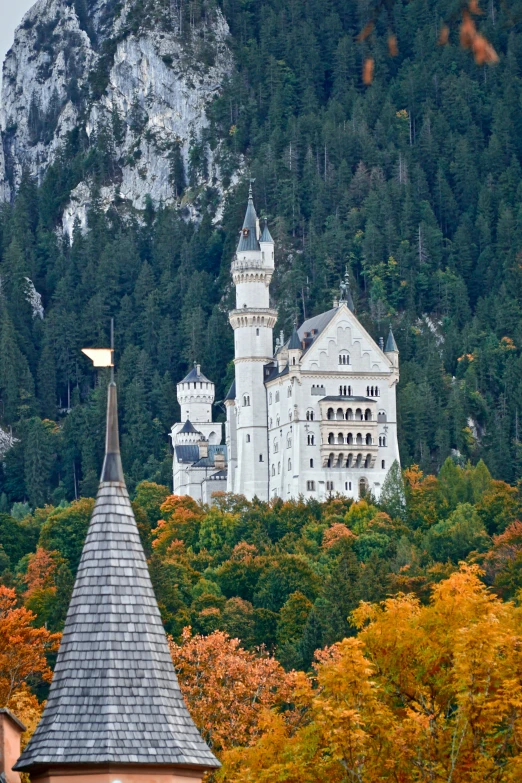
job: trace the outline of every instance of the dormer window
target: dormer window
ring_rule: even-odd
[[[243,228],[242,233],[244,238],[248,238],[248,237],[250,233],[250,229],[246,228]]]

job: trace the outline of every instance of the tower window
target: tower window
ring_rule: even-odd
[[[292,469],[292,464],[290,458],[288,461],[288,471],[291,471]]]
[[[263,456],[261,453],[259,456],[259,461],[261,464],[264,460],[263,461]]]
[[[314,466],[314,460],[312,459],[310,459],[310,468],[313,468]]]
[[[247,395],[245,395],[243,399],[243,406],[245,407],[249,407],[250,405],[250,397]]]
[[[256,336],[259,336],[260,334],[260,330],[258,327],[256,330]]]
[[[312,445],[312,447],[315,443],[315,439],[313,434],[309,434],[307,440],[308,440],[308,444],[309,446]]]
[[[246,436],[246,442],[249,443],[251,442],[251,437],[248,433]]]
[[[382,469],[385,469],[385,460],[382,460],[381,465],[382,465]]]

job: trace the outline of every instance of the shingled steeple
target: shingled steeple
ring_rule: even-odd
[[[32,780],[57,781],[64,770],[82,769],[81,780],[105,780],[100,775],[103,770],[111,769],[110,780],[177,780],[176,770],[191,769],[198,780],[205,770],[216,768],[220,765],[201,737],[187,710],[177,680],[137,527],[123,476],[119,445],[116,384],[110,383],[108,395],[106,454],[98,494],[83,550],[48,699],[41,721],[15,768],[20,771],[30,771]]]
[[[252,251],[260,251],[258,235],[258,219],[253,199],[253,191],[252,186],[253,180],[251,180],[249,191],[249,195],[246,213],[238,247],[237,252]]]

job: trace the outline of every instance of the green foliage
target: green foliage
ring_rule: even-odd
[[[428,551],[434,559],[443,562],[448,559],[456,563],[464,559],[473,551],[485,551],[488,547],[490,540],[475,508],[469,504],[465,503],[459,505],[447,519],[439,522],[429,530],[426,542]]]

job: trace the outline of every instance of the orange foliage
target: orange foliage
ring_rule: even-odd
[[[295,680],[295,674],[287,674],[276,660],[263,653],[255,654],[242,649],[238,640],[218,631],[206,637],[191,634],[191,629],[184,629],[181,645],[170,641],[170,649],[183,694],[195,723],[212,749],[218,752],[226,748],[253,745],[262,733],[260,720],[264,710],[283,703],[290,698]]]
[[[465,566],[435,587],[430,604],[425,607],[411,595],[400,595],[379,605],[364,604],[353,614],[360,636],[342,641],[317,655],[316,673],[309,684],[297,677],[294,700],[303,717],[303,725],[288,724],[283,713],[273,711],[264,718],[264,732],[255,747],[226,752],[219,779],[228,783],[345,783],[352,780],[360,783],[442,781],[457,783],[517,783],[522,775],[522,612],[513,605],[499,600],[482,584],[478,567]]]
[[[15,590],[0,586],[0,704],[5,705],[9,704],[17,692],[26,690],[26,680],[38,677],[49,683],[52,678],[52,672],[47,663],[46,654],[58,647],[60,635],[50,633],[44,628],[34,628],[32,624],[36,616],[26,608],[17,606]]]
[[[38,547],[35,553],[30,555],[28,565],[27,571],[24,577],[26,588],[24,595],[25,600],[30,599],[34,593],[49,589],[55,590],[53,578],[57,568],[56,559],[57,552],[49,552],[41,547]]]
[[[449,27],[445,24],[441,29],[438,41],[439,45],[445,45],[448,43],[449,37]]]
[[[346,525],[342,523],[336,523],[324,532],[322,544],[324,549],[329,549],[341,540],[348,538],[355,539],[356,537]]]
[[[178,496],[172,495],[161,505],[161,511],[165,518],[160,520],[156,529],[152,531],[154,550],[161,554],[166,554],[170,546],[181,540],[186,542],[194,529],[204,516],[204,508],[200,506],[189,496]]]
[[[463,48],[470,49],[473,51],[475,62],[480,65],[487,63],[492,64],[498,62],[498,56],[490,43],[478,32],[469,12],[464,10],[462,16],[462,21],[460,29],[460,42]],[[470,10],[472,10],[473,3],[470,1]]]

